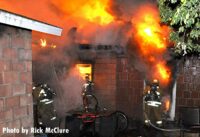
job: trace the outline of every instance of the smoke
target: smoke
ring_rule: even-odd
[[[109,1],[110,7],[109,6],[108,10],[116,19],[116,20],[129,21],[130,21],[135,13],[134,14],[135,10],[139,7],[138,6],[142,5],[146,3],[146,0],[111,0]]]
[[[123,46],[125,48],[127,45],[132,46],[128,53],[132,56],[131,61],[136,68],[141,71],[147,76],[154,72],[154,68],[152,68],[138,51],[137,42],[133,39],[135,32],[133,28],[134,23],[133,18],[137,12],[138,6],[145,4],[147,3],[143,0],[72,0],[43,0],[35,2],[36,1],[20,0],[1,0],[0,7],[3,9],[35,19],[55,25],[64,29],[61,37],[44,34],[33,31],[32,36],[33,40],[33,77],[35,82],[48,83],[56,90],[58,95],[56,99],[56,108],[58,109],[59,115],[63,116],[66,111],[79,107],[81,102],[80,93],[82,85],[82,81],[78,78],[76,73],[74,72],[73,65],[76,61],[78,57],[77,52],[77,44],[82,43],[82,44],[101,45]],[[47,39],[48,45],[54,44],[58,47],[56,49],[46,48],[40,48],[40,38]],[[98,6],[106,8],[102,12],[101,10],[95,11]],[[156,55],[155,58],[167,58],[162,55]],[[87,15],[87,9],[89,12]]]
[[[72,68],[71,68],[66,76],[62,78],[58,78],[61,80],[59,83],[62,88],[63,89],[58,92],[57,91],[57,96],[55,99],[55,106],[58,106],[56,109],[58,113],[59,117],[65,117],[67,112],[74,110],[76,110],[82,108],[82,94],[81,96],[82,90],[83,80],[81,80],[80,76],[77,72],[76,67]]]
[[[33,42],[36,43],[38,42],[40,38],[45,38],[52,43],[59,45],[66,45],[68,42],[66,37],[68,33],[71,28],[76,27],[77,29],[76,43],[86,43],[96,45],[100,44],[105,45],[115,45],[126,46],[130,32],[131,31],[130,26],[130,22],[134,14],[134,9],[136,9],[138,5],[140,5],[145,1],[133,0],[95,0],[97,1],[89,0],[73,0],[75,1],[67,0],[44,0],[35,2],[31,1],[23,0],[18,1],[16,0],[2,0],[0,4],[0,8],[16,13],[21,14],[28,17],[59,26],[63,29],[63,33],[61,37],[52,36],[50,35],[33,32]],[[105,11],[106,15],[99,15],[103,13],[97,13],[96,16],[92,14],[87,15],[83,14],[86,8],[94,10],[95,8],[99,8],[94,6],[96,4],[102,4],[101,6],[105,6]],[[107,21],[109,17],[106,16],[111,15],[114,19],[109,22],[110,23],[105,24],[101,24],[102,21]],[[95,16],[92,21],[90,18],[88,20],[88,16]],[[95,10],[90,12],[96,12]]]
[[[144,0],[143,1],[133,0],[95,0],[97,1],[89,0],[76,0],[72,1],[68,0],[51,0],[51,4],[54,8],[54,12],[58,14],[58,12],[62,14],[64,19],[67,23],[67,25],[72,27],[72,26],[77,28],[77,32],[76,41],[78,43],[85,43],[95,45],[117,45],[125,47],[126,46],[131,33],[132,33],[131,27],[131,20],[134,15],[134,12],[138,5],[143,4],[144,4]],[[95,8],[99,8],[94,6],[96,5],[94,4],[102,3],[102,7],[106,6],[105,7],[105,12],[111,16],[112,16],[113,20],[106,24],[101,24],[102,20],[109,20],[107,16],[102,13],[97,13],[101,11],[95,11]],[[93,12],[95,13],[93,14],[97,14],[91,21],[90,17],[88,20],[88,16],[82,13]],[[88,7],[88,12],[87,10],[83,7]],[[65,25],[65,30],[68,30]],[[90,16],[95,16],[92,14],[90,14]],[[91,7],[91,11],[89,10]]]
[[[66,46],[59,46],[55,48],[52,48],[48,45],[52,43],[47,41],[47,47],[40,48],[39,43],[33,43],[32,49],[33,53],[33,81],[36,84],[42,83],[46,83],[50,85],[52,89],[54,89],[57,95],[55,96],[54,101],[55,99],[54,105],[58,115],[61,118],[65,116],[68,111],[81,107],[82,98],[81,97],[82,85],[83,83],[78,74],[78,71],[73,68],[73,67],[77,60],[77,46],[74,41],[74,37],[76,33],[76,28],[72,28],[66,36],[67,41]]]
[[[122,1],[99,0],[95,1],[91,0],[87,1],[83,0],[77,0],[73,1],[67,0],[68,1],[60,0],[52,0],[48,3],[50,10],[54,13],[59,17],[60,25],[63,29],[64,30],[62,38],[63,43],[60,44],[65,44],[68,42],[66,38],[66,36],[71,28],[76,28],[76,34],[75,39],[76,43],[82,43],[96,45],[117,45],[125,47],[127,44],[131,31],[131,18],[133,15],[133,10],[136,6],[138,4],[142,2],[135,2],[128,0],[121,2]],[[97,2],[98,5],[99,3],[106,4],[105,11],[108,14],[114,18],[113,20],[108,23],[102,25],[102,21],[109,20],[107,16],[102,13],[101,14],[103,15],[99,15],[98,11],[89,11],[92,12],[97,12],[96,15],[86,15],[82,13],[87,12],[84,7],[87,7],[88,9],[93,8],[93,9],[97,7],[94,6]],[[119,19],[119,14],[116,14],[116,9],[114,5],[120,5],[120,9],[121,15],[122,13],[121,19]],[[96,16],[95,17],[91,19],[89,18],[88,20],[88,16],[94,16]]]
[[[128,39],[129,38],[125,36],[129,30],[130,29],[130,25],[128,23],[124,24],[118,24],[112,23],[114,24],[110,24],[104,27],[100,26],[88,26],[88,28],[91,30],[87,31],[87,27],[83,28],[83,29],[78,30],[77,41],[79,41],[81,43],[88,43],[94,45],[112,45],[112,46],[116,45],[123,46],[125,47],[127,43]]]

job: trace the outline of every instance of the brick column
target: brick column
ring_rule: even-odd
[[[25,136],[20,134],[3,134],[2,129],[4,127],[21,129],[21,127],[28,128],[33,127],[33,118],[32,87],[32,61],[31,38],[31,31],[25,30],[18,28],[13,27],[0,24],[0,136],[5,137],[9,136],[14,137],[20,137]],[[32,136],[31,134],[26,136]]]
[[[143,87],[144,81],[142,76],[140,72],[136,70],[133,66],[129,64],[128,59],[127,57],[119,57],[117,63],[117,98],[116,96],[117,104],[117,109],[122,111],[128,115],[130,117],[134,119],[142,119],[143,115],[142,110]]]
[[[115,110],[116,108],[116,68],[117,58],[113,55],[99,55],[101,56],[97,56],[94,66],[94,72],[93,70],[95,89],[95,93],[99,101],[100,106],[103,107],[107,108],[110,110]]]

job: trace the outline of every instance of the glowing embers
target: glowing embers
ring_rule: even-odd
[[[92,64],[76,64],[76,66],[79,71],[81,78],[85,79],[85,76],[89,76],[89,79],[92,80]]]

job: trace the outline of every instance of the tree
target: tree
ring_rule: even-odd
[[[169,25],[172,29],[173,30],[170,35],[170,39],[174,42],[174,49],[175,53],[179,55],[194,54],[200,54],[200,1],[198,0],[157,0],[158,2],[159,9],[161,18],[161,21],[165,24]]]

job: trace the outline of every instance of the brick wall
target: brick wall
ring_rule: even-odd
[[[101,107],[105,107],[112,110],[118,110],[122,111],[128,115],[130,117],[136,119],[141,119],[143,115],[142,114],[142,102],[143,84],[143,80],[141,74],[133,67],[128,64],[128,59],[125,57],[119,57],[112,55],[104,55],[100,54],[102,55],[98,55],[95,61],[94,66],[93,72],[95,87],[95,92],[96,96],[98,99]]]
[[[24,135],[18,134],[6,134],[2,135],[2,127],[15,128],[19,128],[23,127],[28,128],[33,126],[33,119],[32,96],[32,61],[31,38],[31,31],[21,29],[0,24],[0,136],[3,137],[11,136],[12,137],[17,137],[17,136],[21,137]],[[27,136],[32,136],[31,134]]]
[[[128,59],[125,57],[119,57],[117,61],[117,92],[116,96],[117,110],[120,110],[124,112],[130,117],[134,119],[141,119],[143,115],[142,114],[142,100],[143,86],[143,82],[144,82],[141,74],[132,66],[128,63]]]
[[[179,66],[178,66],[177,85],[177,108],[181,106],[200,106],[200,58],[196,57],[190,57],[185,60],[181,60]]]
[[[133,67],[132,66],[128,64],[128,59],[125,57],[120,57],[117,61],[117,87],[116,102],[116,106],[117,110],[121,110],[126,113],[130,117],[134,118],[135,119],[141,118],[142,114],[142,99],[143,83],[143,79],[141,74]],[[200,106],[200,81],[199,83],[200,77],[200,59],[197,57],[192,57],[185,59],[181,60],[177,68],[178,68],[178,72],[176,73],[177,77],[177,90],[176,111],[178,111],[180,106]]]
[[[130,117],[134,119],[140,119],[143,117],[142,110],[142,101],[143,83],[143,79],[142,74],[138,71],[131,65],[129,65],[127,56],[116,57],[118,56],[106,56],[98,55],[96,60],[94,64],[94,77],[95,89],[97,97],[101,105],[110,108],[123,111]],[[200,81],[200,59],[197,57],[191,57],[186,59],[182,59],[178,65],[178,72],[176,73],[177,77],[177,90],[176,111],[178,111],[180,106],[200,106],[200,84],[199,79]]]
[[[104,55],[100,54],[102,55],[98,55],[95,61],[94,66],[93,72],[95,87],[95,93],[97,98],[98,98],[100,106],[103,107],[105,107],[109,109],[114,110],[116,109],[116,72],[116,68],[117,60],[116,56],[112,55]]]

